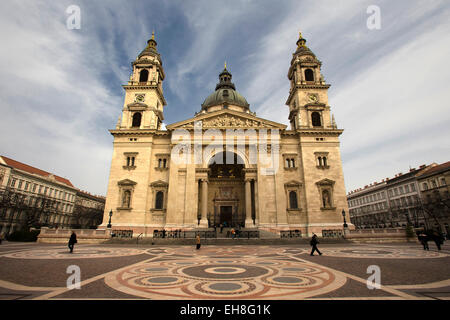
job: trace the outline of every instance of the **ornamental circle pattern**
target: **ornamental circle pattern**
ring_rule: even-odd
[[[326,268],[304,261],[289,260],[280,255],[271,259],[245,256],[238,259],[216,259],[212,260],[198,259],[195,255],[183,260],[170,261],[170,260],[149,261],[109,274],[105,277],[105,282],[109,287],[134,296],[152,299],[263,299],[300,299],[320,295],[337,289],[346,283],[346,278],[342,275]]]
[[[341,257],[348,258],[368,258],[375,259],[373,258],[388,259],[413,259],[434,258],[438,258],[447,257],[448,255],[444,253],[433,251],[426,251],[419,248],[403,248],[382,246],[378,247],[362,247],[358,248],[338,247],[330,247],[322,250],[323,256]]]
[[[29,250],[4,254],[2,256],[7,258],[28,259],[76,259],[99,258],[107,258],[129,256],[144,254],[147,252],[144,250],[129,248],[104,248],[76,247],[71,254],[67,248],[55,248],[51,249]]]

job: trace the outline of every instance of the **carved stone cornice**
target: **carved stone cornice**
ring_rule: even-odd
[[[288,98],[286,102],[286,105],[290,105],[291,100],[298,88],[299,89],[328,89],[332,86],[329,84],[296,84],[291,90],[289,94]]]
[[[155,89],[164,106],[167,105],[166,101],[160,88],[157,84],[141,84],[143,85],[135,84],[137,85],[132,84],[128,84],[126,85],[122,85],[122,87],[126,90],[142,90]]]
[[[342,129],[325,129],[319,128],[321,129],[296,129],[298,130],[296,131],[302,135],[324,136],[338,136],[342,134],[344,130]]]

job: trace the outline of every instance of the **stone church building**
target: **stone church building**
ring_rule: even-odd
[[[188,230],[203,229],[224,223],[228,225],[277,232],[284,230],[300,230],[302,235],[321,234],[323,230],[332,231],[343,229],[343,209],[349,222],[339,141],[343,129],[338,129],[330,111],[327,93],[329,87],[321,73],[321,63],[306,45],[306,41],[300,33],[287,75],[291,85],[286,104],[289,109],[290,126],[257,117],[244,97],[237,92],[230,73],[225,66],[213,93],[207,97],[193,118],[168,125],[166,130],[161,130],[166,103],[163,93],[163,82],[166,77],[153,33],[146,47],[132,64],[133,70],[125,90],[125,99],[121,115],[115,129],[110,131],[114,137],[113,152],[103,223],[99,228],[107,228],[112,209],[112,229],[133,230],[134,235],[152,236],[154,230]]]

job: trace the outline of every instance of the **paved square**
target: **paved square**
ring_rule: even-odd
[[[309,256],[310,248],[304,245],[246,246],[203,246],[199,251],[192,246],[77,245],[72,255],[64,245],[5,243],[0,246],[0,299],[99,299],[214,300],[248,299],[254,300],[347,299],[450,299],[450,251],[447,244],[440,253],[434,248],[426,252],[417,244],[381,244],[323,245],[319,247],[323,256]],[[67,289],[67,279],[72,275],[67,273],[68,266],[78,266],[81,271],[81,289]],[[381,289],[371,289],[366,286],[370,275],[366,272],[369,266],[380,267]]]

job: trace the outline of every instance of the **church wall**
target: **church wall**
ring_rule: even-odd
[[[302,163],[305,173],[305,190],[306,200],[308,207],[309,233],[313,232],[320,235],[322,229],[342,229],[343,225],[342,208],[348,213],[348,209],[346,199],[345,188],[341,163],[339,147],[339,143],[337,137],[325,137],[325,142],[318,143],[314,141],[315,137],[301,137]],[[331,202],[333,209],[322,209],[322,198],[317,183],[324,179],[328,179],[335,182],[332,188]],[[328,157],[329,169],[317,169],[315,152],[328,152]]]
[[[149,173],[150,157],[152,146],[152,137],[144,137],[138,136],[138,141],[130,142],[130,136],[119,136],[115,138],[111,165],[109,182],[103,222],[101,226],[106,226],[109,219],[109,211],[113,209],[112,225],[117,228],[135,225],[143,225],[146,210],[147,196],[147,184]],[[136,184],[131,186],[132,192],[130,205],[131,209],[121,209],[122,205],[122,200],[121,188],[118,183],[127,179],[132,181]],[[127,156],[123,153],[137,153],[135,156],[135,168],[125,168]]]

